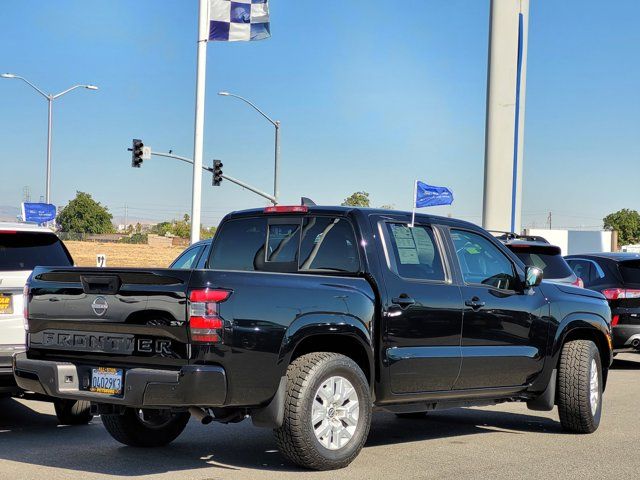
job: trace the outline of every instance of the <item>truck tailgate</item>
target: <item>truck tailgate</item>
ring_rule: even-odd
[[[29,358],[78,360],[98,365],[108,358],[110,366],[121,364],[179,366],[189,362],[189,339],[187,325],[187,290],[191,272],[183,270],[155,269],[40,268],[35,268],[29,284],[28,325]]]

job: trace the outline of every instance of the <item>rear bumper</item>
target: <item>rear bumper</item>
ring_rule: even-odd
[[[640,350],[640,329],[640,325],[635,325],[623,324],[621,325],[617,325],[612,328],[614,351],[621,351]],[[637,347],[634,347],[634,343],[636,343]]]
[[[113,396],[91,392],[80,387],[89,384],[90,367],[63,362],[28,359],[25,352],[14,356],[14,373],[16,382],[22,389],[55,397],[134,407],[187,407],[192,406],[211,407],[224,406],[227,390],[226,374],[221,366],[203,366],[199,365],[185,366],[178,370],[166,370],[142,368],[124,369],[124,392],[122,396]]]

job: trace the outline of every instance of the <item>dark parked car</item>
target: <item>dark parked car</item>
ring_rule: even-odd
[[[612,323],[614,347],[615,352],[634,350],[640,351],[640,254],[630,253],[599,253],[595,254],[573,255],[564,257],[575,273],[583,279],[585,287],[602,293],[608,299],[612,312]]]
[[[108,432],[117,440],[131,446],[154,447],[172,442],[184,429],[191,415],[203,422],[234,423],[250,417],[256,426],[274,428],[280,452],[293,462],[312,469],[342,468],[355,458],[367,439],[374,406],[406,417],[437,409],[524,400],[533,410],[552,410],[556,404],[564,430],[589,434],[598,428],[610,360],[610,309],[602,294],[570,285],[543,282],[541,269],[526,266],[488,232],[468,222],[417,214],[415,226],[409,226],[411,213],[346,207],[280,206],[232,213],[223,219],[202,269],[36,268],[28,285],[28,351],[15,357],[15,376],[21,387],[62,398],[89,400]]]
[[[581,287],[583,287],[583,281],[571,268],[562,256],[560,247],[550,244],[547,240],[542,237],[536,236],[525,236],[509,233],[496,237],[501,241],[527,266],[535,266],[543,270],[545,280],[565,283]]]

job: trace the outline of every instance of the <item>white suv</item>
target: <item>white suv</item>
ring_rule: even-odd
[[[73,266],[73,260],[65,246],[51,230],[33,224],[0,222],[0,396],[20,393],[13,376],[12,367],[12,357],[14,353],[25,350],[24,310],[23,292],[26,282],[35,266]],[[55,401],[56,412],[61,423],[68,424],[86,423],[91,419],[88,402]]]

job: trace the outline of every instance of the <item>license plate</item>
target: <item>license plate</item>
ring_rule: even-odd
[[[12,297],[11,295],[4,294],[0,294],[0,314],[13,314]]]
[[[99,368],[92,368],[91,382],[90,391],[110,395],[121,395],[123,391],[123,370],[121,369],[99,367]]]

